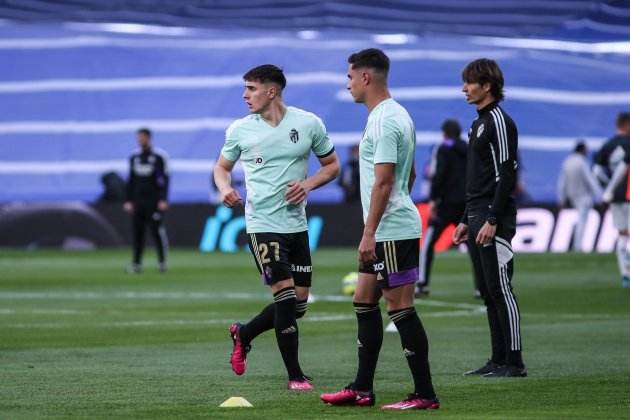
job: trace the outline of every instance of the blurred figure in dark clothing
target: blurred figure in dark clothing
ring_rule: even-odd
[[[100,179],[103,186],[103,192],[97,201],[102,202],[124,202],[126,198],[126,184],[122,177],[117,173],[113,171],[110,171],[103,174]]]
[[[463,215],[465,207],[465,196],[467,143],[461,139],[461,128],[458,122],[452,119],[446,119],[442,125],[443,141],[438,147],[434,148],[431,163],[431,186],[428,205],[429,211],[428,227],[425,233],[423,245],[420,255],[419,272],[419,277],[416,287],[416,297],[429,295],[429,285],[435,245],[444,230],[451,224],[457,225]],[[475,279],[475,296],[478,297],[477,279]]]
[[[344,202],[348,203],[351,202],[357,202],[360,200],[359,173],[359,145],[352,145],[350,152],[350,156],[347,162],[343,166],[341,170],[341,174],[338,181],[344,192]]]

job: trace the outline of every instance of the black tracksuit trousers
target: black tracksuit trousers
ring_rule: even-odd
[[[468,205],[468,246],[477,279],[482,279],[479,285],[479,290],[487,308],[487,314],[491,337],[492,354],[491,358],[495,363],[503,364],[522,365],[521,353],[520,312],[518,304],[512,288],[512,281],[514,269],[511,242],[516,230],[516,209],[513,205],[507,207],[505,213],[497,222],[497,229],[495,239],[486,245],[476,245],[475,239],[479,231],[487,219],[489,202],[482,202],[475,206]]]

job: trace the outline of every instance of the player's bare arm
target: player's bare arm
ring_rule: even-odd
[[[298,204],[305,200],[309,192],[333,180],[339,175],[340,169],[340,164],[336,152],[332,152],[331,154],[321,158],[319,158],[320,168],[313,176],[309,177],[302,181],[292,181],[288,183],[288,187],[284,198],[291,204]]]
[[[235,162],[226,159],[222,156],[220,156],[218,161],[215,165],[213,173],[215,183],[220,194],[221,201],[225,206],[230,208],[242,203],[243,201],[238,192],[231,185],[231,172],[234,166]]]
[[[375,236],[376,230],[380,222],[388,202],[390,194],[394,184],[395,176],[395,164],[390,163],[375,164],[375,179],[371,194],[370,206],[362,237],[358,251],[358,258],[360,262],[368,263],[376,259],[375,249],[376,243]]]

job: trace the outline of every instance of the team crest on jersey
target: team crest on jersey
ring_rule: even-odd
[[[296,143],[299,141],[299,134],[297,130],[292,128],[289,134],[289,135],[291,142]]]
[[[485,126],[484,125],[483,123],[478,127],[476,137],[479,138],[484,131]]]
[[[254,163],[258,166],[262,166],[264,162],[262,156],[256,156],[254,159]]]

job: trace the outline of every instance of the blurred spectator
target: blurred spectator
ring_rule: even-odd
[[[350,156],[347,162],[343,166],[341,170],[341,174],[338,181],[344,193],[344,200],[346,203],[358,201],[360,200],[359,175],[359,145],[353,145],[350,150]]]
[[[167,268],[166,261],[166,252],[168,244],[165,228],[163,224],[163,216],[168,207],[167,199],[169,182],[168,161],[166,153],[158,149],[153,148],[151,142],[151,131],[146,128],[142,128],[137,131],[137,140],[140,148],[133,153],[129,160],[129,177],[127,187],[127,200],[124,204],[124,208],[132,215],[133,255],[133,261],[127,272],[140,273],[145,239],[145,225],[149,225],[157,249],[160,272],[165,272]]]
[[[613,223],[619,234],[616,247],[617,260],[622,280],[622,287],[630,287],[630,257],[628,253],[627,246],[630,229],[630,194],[628,194],[628,184],[627,177],[622,177],[616,188],[611,193],[612,197],[610,197]],[[617,115],[616,126],[616,135],[607,141],[595,156],[593,171],[596,177],[606,186],[609,182],[611,177],[619,165],[624,163],[624,158],[630,151],[630,112],[622,112]]]
[[[461,126],[456,120],[446,119],[441,126],[443,137],[442,143],[433,149],[429,172],[431,181],[431,185],[428,204],[429,214],[428,227],[424,235],[423,247],[420,254],[419,277],[416,287],[416,296],[429,295],[429,289],[430,277],[435,245],[444,230],[451,224],[457,225],[462,218],[464,213],[466,198],[465,194],[466,176],[467,143],[461,139]],[[477,284],[477,279],[475,279],[475,296],[479,296]]]
[[[572,249],[577,252],[583,252],[582,245],[585,227],[588,215],[595,202],[599,202],[602,192],[602,190],[590,170],[587,158],[587,149],[584,141],[579,141],[575,147],[574,151],[565,159],[562,165],[557,187],[558,204],[561,208],[569,205],[576,209],[578,214],[578,218],[573,239]]]
[[[518,205],[527,203],[531,201],[531,197],[527,191],[524,181],[522,179],[522,173],[524,168],[520,154],[517,150],[517,162],[518,164],[516,172],[516,182],[514,188],[513,194],[515,202]]]
[[[110,202],[119,203],[125,201],[126,195],[126,185],[124,180],[119,174],[113,171],[110,171],[103,174],[100,179],[103,186],[103,192],[98,199],[99,202]]]

